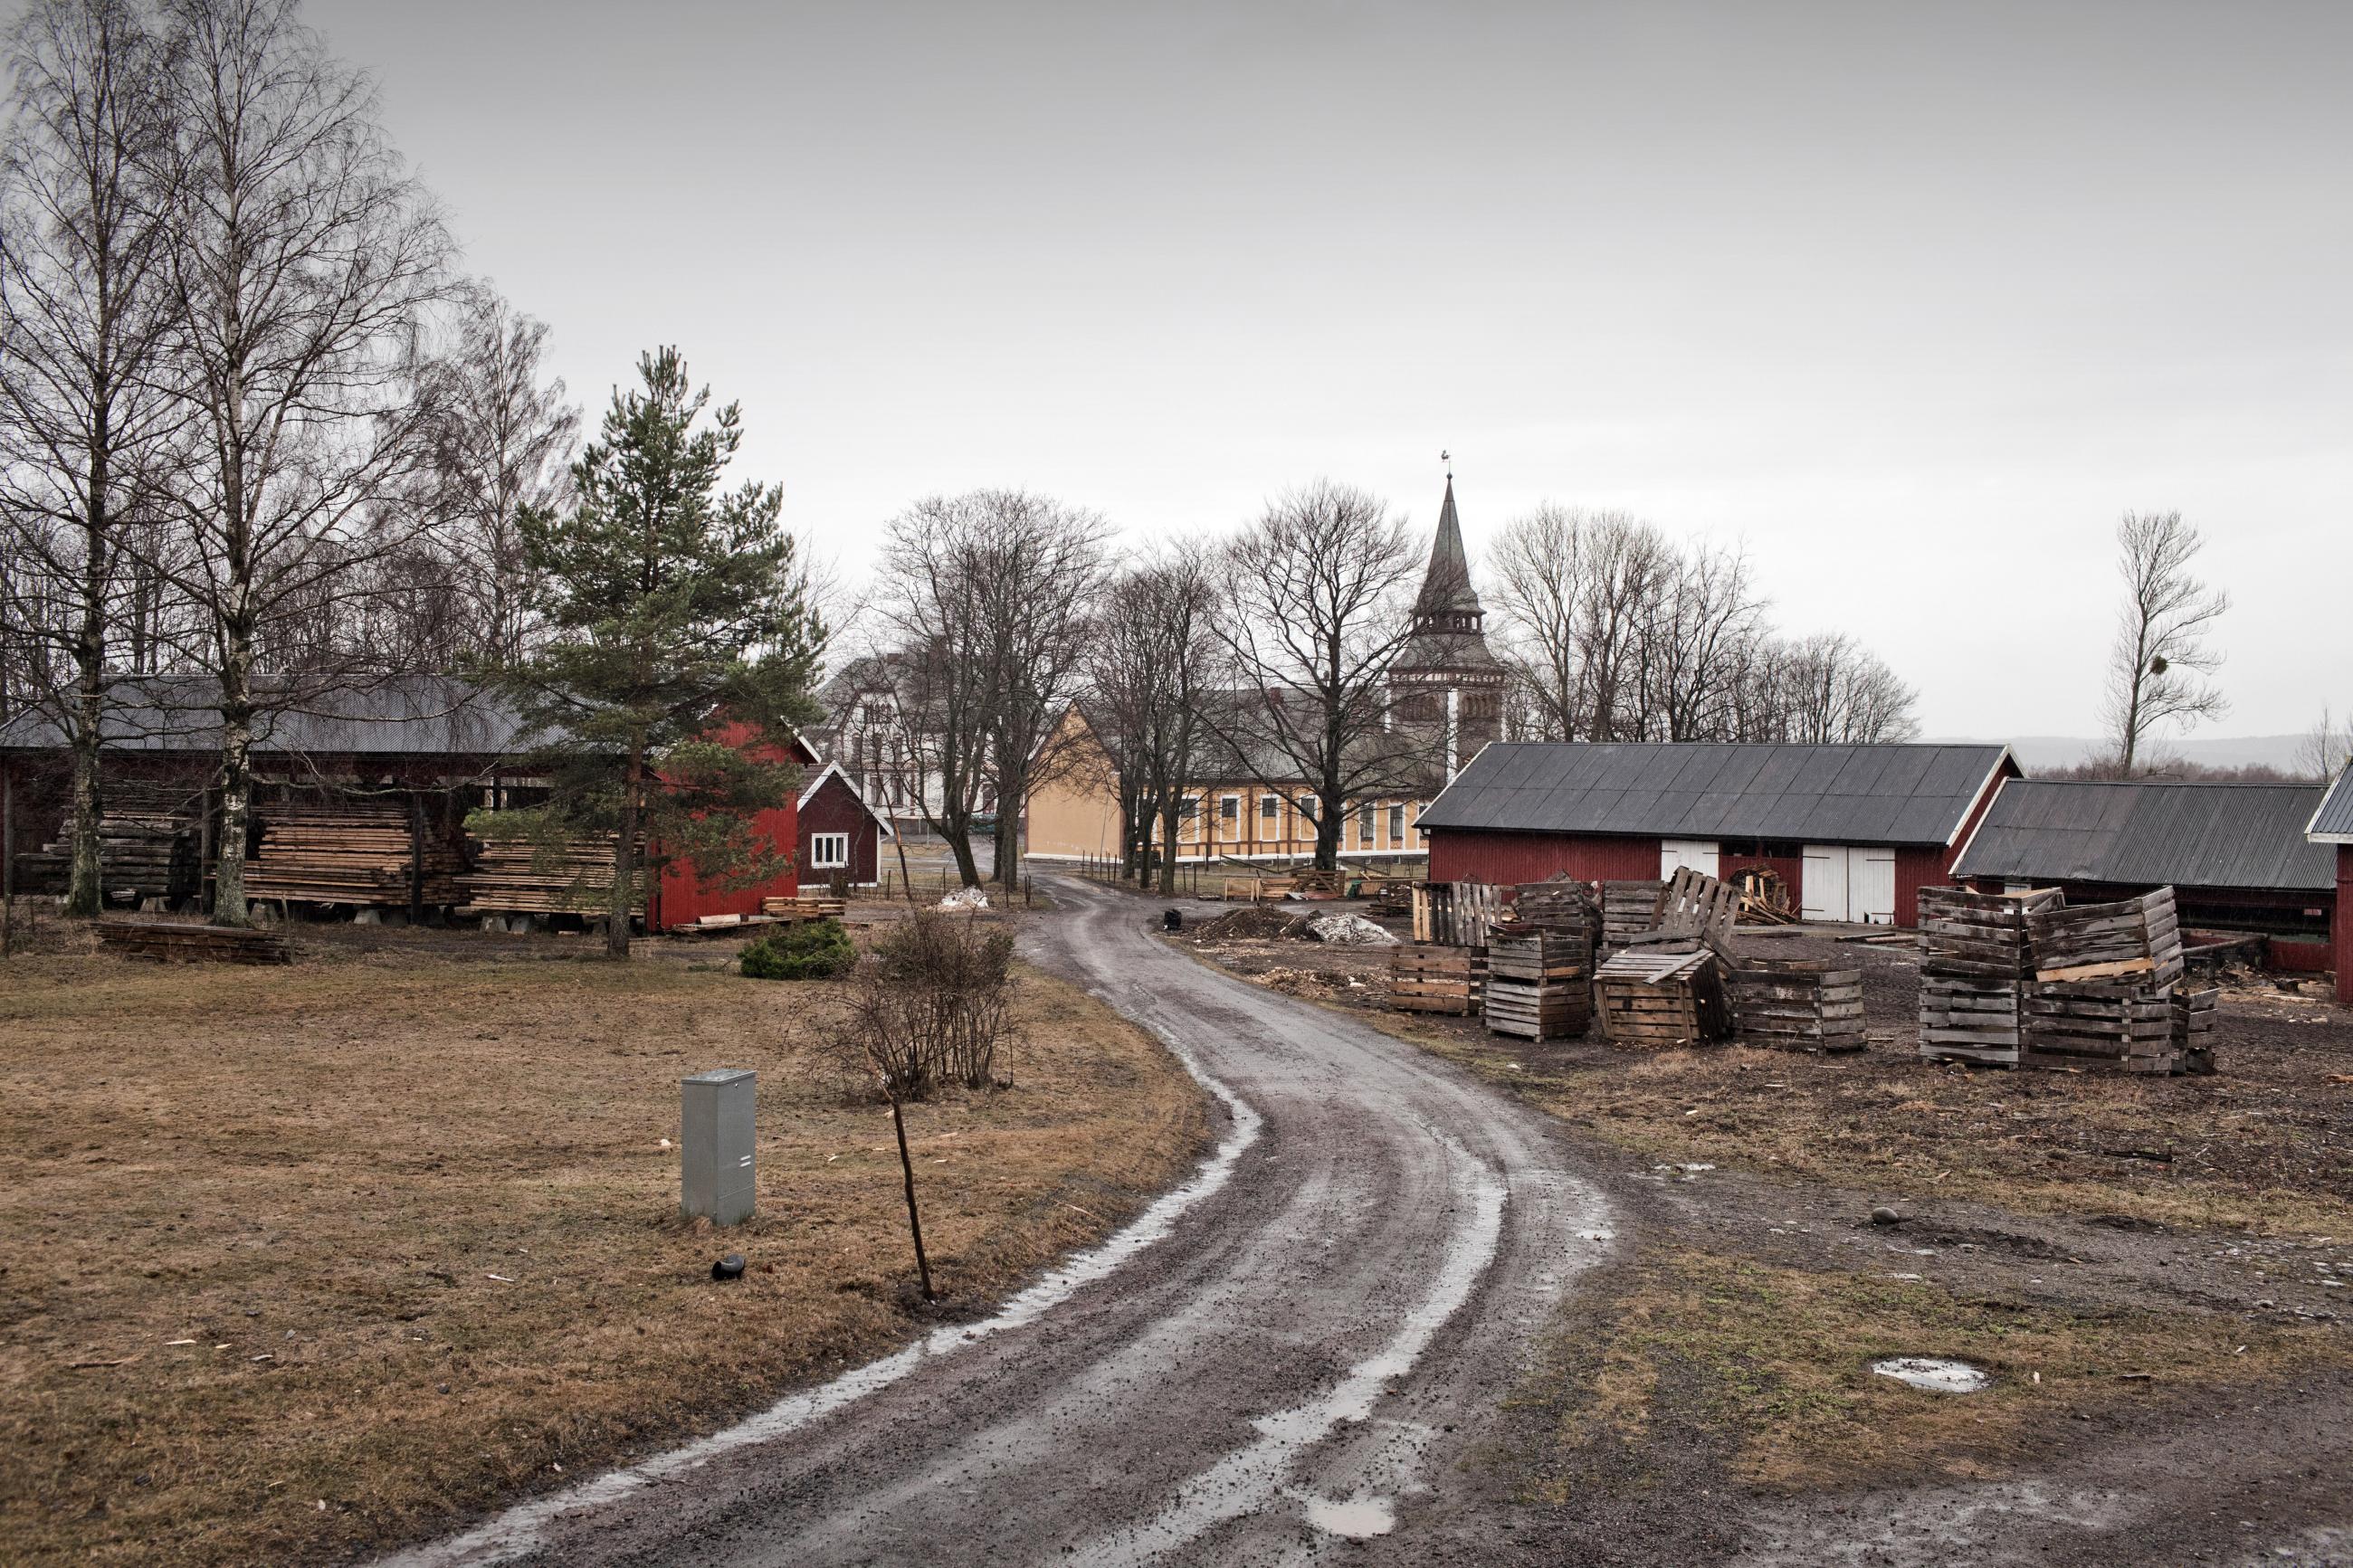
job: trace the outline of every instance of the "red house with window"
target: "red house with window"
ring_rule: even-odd
[[[666,866],[649,902],[646,923],[649,933],[694,924],[706,916],[758,914],[765,898],[797,896],[806,858],[798,799],[788,796],[775,806],[754,813],[749,826],[761,853],[784,853],[788,860],[779,874],[743,888],[728,887],[722,879],[703,879],[690,863],[675,862]],[[769,742],[750,747],[746,753],[765,762],[814,766],[818,760],[812,749],[796,732],[785,747]],[[735,724],[723,730],[713,738],[742,749],[754,733],[750,726]]]
[[[829,763],[807,781],[797,800],[799,865],[804,879],[814,888],[828,885],[837,874],[845,873],[851,886],[873,886],[878,882],[881,842],[894,834],[890,823],[871,805],[838,764]]]

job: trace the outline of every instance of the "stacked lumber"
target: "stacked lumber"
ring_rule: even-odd
[[[1486,983],[1482,1009],[1489,1032],[1538,1040],[1576,1037],[1585,1033],[1592,1016],[1590,943],[1586,932],[1503,925],[1493,928],[1486,952]]]
[[[1417,942],[1480,947],[1487,944],[1489,931],[1502,913],[1499,889],[1489,884],[1464,882],[1417,884],[1413,896],[1413,940]]]
[[[842,898],[804,893],[794,897],[765,897],[762,901],[762,914],[791,922],[807,921],[827,919],[840,920],[846,912],[847,901]]]
[[[1390,948],[1389,1005],[1397,1010],[1472,1017],[1480,1015],[1486,975],[1486,956],[1482,949],[1438,943],[1404,943]]]
[[[1597,973],[1595,1002],[1604,1037],[1615,1045],[1646,1049],[1696,1046],[1723,1037],[1725,1021],[1723,988],[1716,954],[1704,948],[1679,953],[1653,947],[1620,952],[1605,961]]]
[[[1862,970],[1841,966],[1841,960],[1755,960],[1733,967],[1725,980],[1737,1041],[1751,1047],[1822,1053],[1859,1050],[1865,1047]]]
[[[612,899],[614,851],[617,835],[574,837],[545,847],[529,839],[492,839],[479,841],[473,868],[459,878],[465,900],[459,914],[574,912],[593,915],[608,913]],[[633,914],[644,914],[642,892],[630,905]]]
[[[2202,1076],[2213,1075],[2217,1069],[2211,1039],[2220,996],[2220,989],[2209,988],[2193,991],[2177,987],[2171,994],[2174,1044],[2179,1058],[2178,1071]]]
[[[101,945],[134,956],[163,962],[218,962],[251,964],[290,963],[290,946],[286,936],[280,932],[169,921],[135,921],[107,920],[98,925]]]
[[[2034,977],[2024,985],[2022,1066],[2047,1069],[2156,1074],[2183,1070],[2182,1052],[2177,1045],[2173,992],[2185,973],[2173,889],[2168,887],[2136,899],[2069,908],[2059,904],[2034,910],[2026,917]]]
[[[448,906],[460,902],[462,859],[453,845],[429,833],[420,839],[413,829],[409,811],[402,805],[388,802],[287,808],[267,815],[260,847],[246,869],[246,891],[248,898],[364,906],[408,906],[413,871],[419,876],[419,902],[428,906]]]
[[[162,807],[111,806],[102,812],[98,826],[101,891],[108,895],[175,900],[195,894],[200,880],[193,838],[187,820],[175,811]],[[69,889],[71,853],[70,820],[61,825],[56,839],[17,857],[17,882],[22,890],[62,895]]]
[[[2035,914],[2058,908],[2063,900],[2055,889],[2016,893],[1984,894],[1956,887],[1921,889],[1918,898],[1920,929],[1919,1052],[1926,1058],[2015,1067],[2022,1046],[2022,987],[2033,969],[2028,921]]]
[[[1662,880],[1633,880],[1630,881],[1606,881],[1601,884],[1602,943],[1605,949],[1613,952],[1639,935],[1657,928],[1667,892],[1667,884]]]

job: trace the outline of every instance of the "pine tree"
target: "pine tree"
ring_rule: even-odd
[[[628,956],[630,908],[669,861],[689,861],[700,875],[743,882],[771,876],[790,849],[759,844],[749,817],[788,798],[798,771],[787,761],[790,726],[815,719],[810,695],[825,630],[807,601],[806,574],[780,521],[781,490],[752,482],[723,493],[720,482],[743,437],[739,405],[730,404],[702,423],[710,390],[692,390],[677,350],[669,347],[640,358],[642,390],[617,391],[598,439],[572,466],[575,505],[565,513],[527,509],[518,520],[522,546],[549,635],[526,658],[490,672],[529,726],[553,788],[544,808],[476,818],[482,832],[542,839],[612,833],[617,843],[606,939],[608,957]],[[640,837],[658,853],[649,868]]]

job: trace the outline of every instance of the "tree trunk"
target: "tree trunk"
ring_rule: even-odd
[[[638,797],[643,777],[643,748],[633,744],[627,766],[619,830],[614,850],[615,872],[606,933],[605,956],[609,960],[627,962],[630,955],[631,890],[639,872],[636,858],[638,821]],[[649,921],[654,903],[649,888],[646,906]]]
[[[1008,889],[1018,887],[1021,856],[1019,815],[1005,809],[1005,796],[1000,794],[994,839],[993,879],[1003,888]]]
[[[93,920],[100,914],[102,903],[99,826],[101,816],[98,717],[101,704],[87,683],[79,695],[80,720],[73,738],[73,817],[70,849],[71,858],[65,915]]]
[[[250,826],[252,712],[249,686],[253,658],[249,637],[241,628],[231,627],[223,665],[219,710],[222,722],[222,819],[212,923],[233,927],[248,927],[251,921],[245,890],[246,855]]]
[[[1176,891],[1177,855],[1177,835],[1181,808],[1180,792],[1171,790],[1162,809],[1161,850],[1159,863],[1160,890],[1163,896],[1174,897]]]
[[[982,885],[972,847],[969,818],[943,829],[943,837],[946,838],[956,864],[961,885],[967,888],[976,888]]]
[[[1321,871],[1337,869],[1337,855],[1345,817],[1345,803],[1333,795],[1319,795],[1314,867]]]
[[[104,708],[105,598],[107,563],[106,469],[102,457],[91,457],[79,626],[75,650],[77,661],[76,722],[72,727],[73,776],[73,818],[70,837],[70,865],[65,913],[70,917],[94,919],[101,912],[102,896],[99,828],[103,809],[100,796],[101,723]]]

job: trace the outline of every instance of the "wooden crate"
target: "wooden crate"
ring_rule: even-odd
[[[1590,950],[1580,936],[1543,928],[1529,928],[1512,923],[1493,927],[1486,951],[1488,973],[1494,977],[1532,983],[1546,981],[1583,984],[1590,979]]]
[[[2138,898],[2108,903],[2049,908],[2028,914],[2028,930],[2035,979],[2040,982],[2099,982],[2134,977],[2145,987],[2169,988],[2182,979],[2184,963],[2173,889],[2168,886]]]
[[[1841,966],[1841,960],[1749,960],[1726,971],[1725,984],[1736,1038],[1746,1046],[1810,1052],[1840,1052],[1863,1049],[1866,1044],[1862,970]]]
[[[1635,1047],[1656,1048],[1699,1045],[1724,1037],[1725,1021],[1723,990],[1716,956],[1706,950],[1678,953],[1651,949],[1620,952],[1605,962],[1596,973],[1595,1006],[1605,1037],[1614,1044]]]
[[[2017,1067],[2021,1043],[2021,983],[2016,979],[1998,980],[1926,975],[1920,981],[1918,1048],[1923,1058]]]
[[[1399,944],[1390,950],[1388,1003],[1396,1010],[1469,1016],[1480,1015],[1485,975],[1484,950],[1436,943]]]
[[[1589,884],[1571,880],[1555,880],[1517,886],[1506,917],[1518,925],[1543,929],[1583,937],[1588,952],[1600,934],[1601,924],[1600,910]]]
[[[2217,1069],[2211,1039],[2221,992],[2214,988],[2193,990],[2178,987],[2171,992],[2173,1041],[2177,1055],[2177,1071],[2203,1076],[2213,1075]]]
[[[1413,894],[1413,936],[1415,942],[1485,947],[1490,929],[1502,913],[1499,889],[1491,885],[1474,882],[1418,884]]]
[[[2176,1070],[2173,1005],[2169,992],[2126,979],[2029,983],[2025,990],[2021,1066],[2050,1069],[2167,1074]]]
[[[1591,992],[1582,981],[1568,983],[1502,979],[1491,973],[1485,984],[1482,1011],[1487,1028],[1492,1033],[1537,1040],[1575,1037],[1587,1032],[1592,1015]]]
[[[214,926],[188,922],[109,921],[100,921],[97,929],[103,946],[134,956],[163,962],[215,962],[250,964],[282,964],[291,963],[290,942],[283,933],[260,930]]]
[[[1656,929],[1665,899],[1668,886],[1663,880],[1635,880],[1631,881],[1606,881],[1601,884],[1602,940],[1604,946],[1614,950],[1633,936]]]
[[[2061,907],[2058,889],[2038,889],[2018,893],[1984,894],[1955,887],[1923,888],[1918,894],[1919,942],[1923,975],[2017,981],[2031,971],[2026,923],[2031,915]]]

